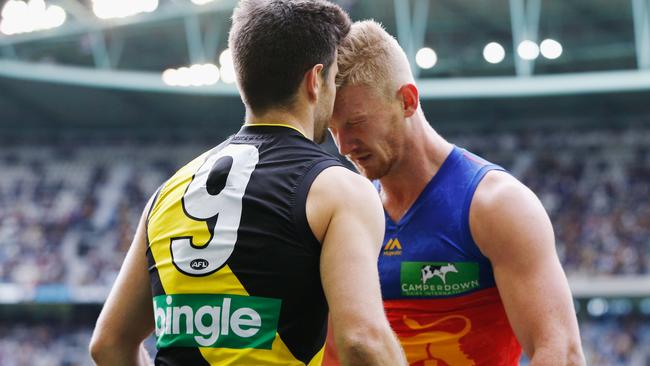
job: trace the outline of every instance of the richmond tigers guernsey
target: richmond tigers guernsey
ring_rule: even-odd
[[[491,264],[481,252],[471,236],[469,225],[469,210],[476,188],[487,172],[502,169],[456,146],[403,218],[396,223],[386,214],[386,230],[382,251],[379,258],[379,271],[385,310],[392,327],[398,336],[411,365],[468,366],[472,365],[509,366],[519,365],[521,348],[509,323],[497,289]]]
[[[159,189],[149,214],[147,223],[148,257],[153,299],[157,345],[156,365],[320,365],[326,336],[327,306],[320,280],[319,266],[321,246],[310,230],[305,213],[306,198],[310,187],[317,175],[328,167],[342,164],[288,125],[246,125],[233,137],[197,158],[179,170]]]

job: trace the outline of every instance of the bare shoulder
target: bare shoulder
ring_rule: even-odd
[[[505,200],[515,199],[516,201],[534,199],[535,195],[530,189],[514,177],[506,172],[496,170],[492,170],[486,174],[479,184],[474,195],[472,202],[472,209],[477,209],[479,210],[497,208],[494,206],[502,205]]]
[[[333,166],[323,170],[320,174],[319,174],[314,183],[320,182],[323,183],[337,183],[341,185],[341,188],[364,189],[364,188],[376,192],[371,182],[362,176],[342,166]]]
[[[487,173],[477,188],[471,203],[469,216],[471,233],[476,243],[484,254],[490,258],[511,252],[515,248],[525,249],[525,246],[530,244],[530,239],[537,236],[540,241],[554,243],[551,223],[545,210],[538,198],[529,188],[508,173],[500,171],[492,171]]]
[[[369,180],[341,166],[333,166],[322,171],[313,182],[308,194],[306,208],[308,222],[316,238],[321,240],[333,215],[337,212],[347,212],[351,214],[357,213],[363,215],[366,211],[383,212],[377,191]]]
[[[309,193],[310,197],[317,197],[325,199],[324,204],[330,203],[334,204],[338,203],[355,202],[378,198],[377,191],[369,180],[343,167],[338,166],[334,166],[323,170],[316,178],[313,183]]]
[[[518,214],[526,213],[529,209],[540,208],[541,204],[535,194],[527,187],[513,176],[503,171],[489,171],[479,184],[476,190],[470,206],[470,217],[474,216],[477,222],[507,219],[515,219],[521,215]]]

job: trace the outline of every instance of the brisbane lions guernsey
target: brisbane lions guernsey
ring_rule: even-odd
[[[392,327],[398,336],[411,365],[463,366],[474,365],[518,365],[521,349],[509,323],[495,283],[491,264],[478,248],[471,235],[469,225],[469,209],[476,187],[488,171],[502,169],[456,146],[409,210],[399,222],[393,222],[387,214],[385,238],[379,260],[379,269],[385,308]]]
[[[157,346],[156,365],[194,366],[213,365],[320,365],[326,336],[327,306],[320,280],[319,266],[321,246],[310,230],[305,213],[306,198],[312,182],[321,171],[341,163],[289,126],[269,125],[246,126],[225,142],[200,156],[176,172],[158,191],[147,220],[148,260],[152,288]]]

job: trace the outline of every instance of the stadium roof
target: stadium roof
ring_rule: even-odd
[[[409,55],[418,74],[425,107],[466,113],[467,117],[481,115],[485,108],[467,106],[490,105],[480,98],[501,98],[506,111],[497,115],[509,117],[508,107],[526,110],[546,101],[559,100],[556,108],[537,108],[546,113],[562,110],[561,105],[580,102],[565,102],[559,95],[606,93],[582,98],[586,110],[599,110],[600,105],[593,103],[594,98],[610,101],[603,104],[627,113],[643,112],[650,88],[650,0],[585,0],[561,1],[517,0],[338,0],[354,20],[373,18],[383,23],[389,32],[396,36]],[[209,62],[219,65],[219,55],[225,48],[230,15],[236,0],[217,0],[199,6],[188,0],[161,0],[154,11],[117,19],[100,19],[89,0],[51,0],[46,6],[60,6],[68,14],[65,23],[58,28],[11,35],[0,34],[0,126],[15,123],[54,124],[141,124],[149,120],[169,126],[187,119],[199,124],[225,118],[239,124],[244,113],[234,85],[221,82],[207,87],[170,87],[162,82],[161,73],[167,69]],[[524,39],[537,43],[550,37],[562,44],[562,55],[555,59],[540,57],[530,61],[517,56],[516,48]],[[416,50],[426,46],[436,51],[437,62],[430,70],[415,66]],[[483,47],[490,42],[499,42],[505,50],[504,60],[493,65],[483,58]],[[444,112],[440,119],[455,119]],[[627,94],[608,97],[620,91]],[[465,107],[456,109],[458,102]]]

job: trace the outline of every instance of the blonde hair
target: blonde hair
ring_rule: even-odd
[[[338,88],[350,85],[362,85],[370,87],[389,98],[394,97],[398,88],[405,84],[414,82],[407,57],[395,38],[385,31],[382,25],[372,19],[353,23],[349,33],[338,48],[338,64],[339,70],[335,80]]]

